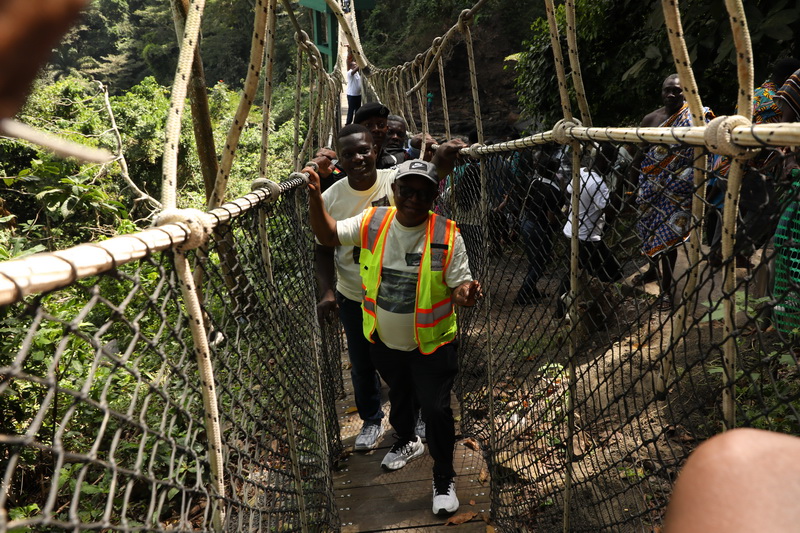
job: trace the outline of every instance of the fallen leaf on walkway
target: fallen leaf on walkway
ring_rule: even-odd
[[[478,442],[474,439],[472,438],[467,438],[462,441],[462,444],[467,447],[475,451],[479,451],[480,450],[480,446]]]
[[[475,512],[466,512],[450,517],[445,523],[445,525],[459,525],[469,521],[479,515]]]
[[[479,482],[484,485],[489,478],[489,474],[488,469],[484,468],[480,471],[479,476]]]
[[[357,407],[353,406],[352,407],[348,407],[345,411],[345,414],[352,414],[357,412],[358,411]]]
[[[474,501],[476,500],[470,500],[469,503],[469,505],[474,506],[476,502]]]

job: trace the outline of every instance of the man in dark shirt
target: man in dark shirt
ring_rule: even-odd
[[[559,167],[559,161],[549,157],[537,164],[538,168],[523,194],[521,236],[523,247],[529,263],[527,274],[514,301],[516,305],[528,305],[536,303],[546,295],[539,291],[536,285],[551,257],[553,246],[553,232],[559,225],[559,214],[564,204],[564,195],[557,181],[556,174]]]

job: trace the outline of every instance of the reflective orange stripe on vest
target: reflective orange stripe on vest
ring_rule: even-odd
[[[452,299],[448,297],[446,299],[434,304],[432,309],[424,309],[417,307],[416,310],[416,323],[417,327],[431,327],[436,325],[441,320],[452,314],[453,310]]]

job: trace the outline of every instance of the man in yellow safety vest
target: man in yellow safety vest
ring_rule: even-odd
[[[354,217],[336,222],[326,211],[320,192],[319,177],[309,168],[304,169],[310,176],[310,223],[319,241],[326,246],[352,245],[361,247],[360,268],[363,290],[362,310],[364,335],[371,342],[370,353],[376,368],[389,387],[391,407],[389,418],[398,438],[382,462],[385,470],[397,470],[424,453],[424,444],[415,433],[414,395],[418,398],[427,428],[427,442],[433,461],[433,512],[439,516],[454,513],[459,505],[455,490],[453,462],[455,439],[455,425],[450,403],[451,391],[458,368],[458,357],[453,342],[456,332],[455,305],[472,306],[482,294],[479,281],[472,280],[463,240],[454,222],[433,213],[431,209],[438,192],[438,177],[435,165],[421,160],[412,160],[400,164],[392,186],[396,207],[373,207]]]

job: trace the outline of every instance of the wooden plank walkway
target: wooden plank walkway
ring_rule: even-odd
[[[457,526],[444,526],[448,519],[438,517],[432,513],[432,460],[428,453],[412,461],[400,471],[388,472],[381,469],[380,463],[394,441],[388,421],[389,402],[386,398],[387,388],[383,387],[384,434],[379,447],[366,453],[351,452],[355,437],[361,427],[361,421],[357,413],[353,412],[354,403],[348,362],[346,354],[343,362],[346,397],[337,403],[342,439],[349,454],[340,464],[343,468],[333,476],[337,504],[343,533],[390,531],[418,531],[423,532],[450,531],[469,532],[494,531],[483,519],[490,511],[489,481],[480,479],[487,477],[486,465],[480,452],[465,446],[463,440],[457,441],[455,453],[456,487],[460,505],[455,517],[466,513],[477,513],[469,521]],[[453,407],[458,420],[457,405],[453,400]]]

